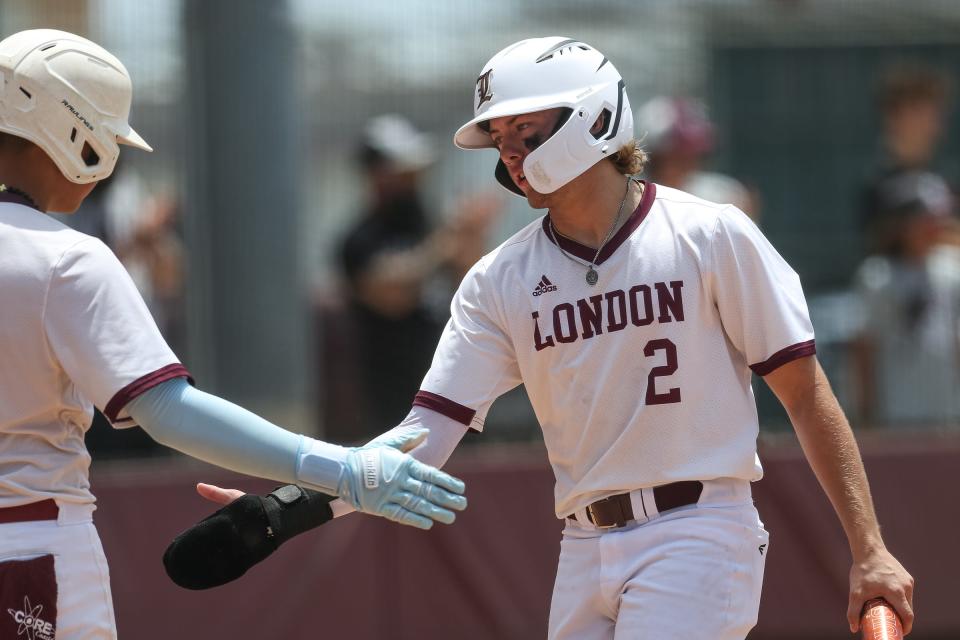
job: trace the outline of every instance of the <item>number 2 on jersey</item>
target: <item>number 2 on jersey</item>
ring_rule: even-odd
[[[656,393],[656,378],[669,376],[676,372],[678,368],[677,350],[674,342],[664,338],[649,341],[644,348],[644,355],[648,357],[654,356],[656,352],[662,350],[666,352],[666,364],[654,367],[649,372],[645,397],[645,404],[650,405],[676,403],[681,401],[680,388],[672,388],[664,393]]]

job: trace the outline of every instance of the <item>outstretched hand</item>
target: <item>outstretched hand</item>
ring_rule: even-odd
[[[467,501],[462,494],[466,488],[463,482],[433,467],[423,464],[405,453],[422,443],[428,434],[428,430],[418,430],[384,439],[350,451],[338,488],[339,496],[360,511],[381,516],[393,521],[423,529],[429,529],[435,521],[450,525],[455,519],[455,511],[466,509]]]
[[[338,495],[359,511],[381,516],[393,521],[423,529],[431,528],[434,520],[449,525],[455,521],[455,511],[466,509],[467,501],[462,494],[466,488],[463,482],[435,468],[417,461],[406,453],[424,441],[428,432],[423,430],[378,438],[363,447],[351,450],[346,462],[337,491]],[[200,496],[218,505],[224,506],[246,494],[236,489],[228,489],[205,483],[198,483],[195,488]]]

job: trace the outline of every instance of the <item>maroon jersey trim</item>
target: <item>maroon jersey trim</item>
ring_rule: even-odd
[[[640,181],[645,187],[639,204],[627,221],[607,243],[602,249],[594,264],[599,266],[610,257],[627,239],[643,221],[649,212],[656,197],[656,184],[645,181]],[[587,262],[593,261],[596,254],[596,248],[592,248],[556,233],[551,233],[550,224],[550,217],[548,213],[542,220],[542,228],[544,233],[550,241],[558,245],[565,251]]]
[[[816,353],[816,348],[814,339],[804,342],[792,345],[778,351],[765,361],[756,364],[750,365],[751,370],[759,376],[765,376],[787,363]]]
[[[476,411],[453,401],[440,395],[421,390],[417,392],[413,404],[415,406],[420,406],[432,410],[469,427],[476,412]]]
[[[175,363],[163,367],[132,382],[117,392],[107,404],[104,410],[105,416],[112,422],[117,422],[119,412],[134,399],[150,389],[164,382],[177,378],[186,377],[190,384],[194,384],[194,380],[186,368],[181,363]]]

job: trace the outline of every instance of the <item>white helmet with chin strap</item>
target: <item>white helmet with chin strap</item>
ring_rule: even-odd
[[[621,75],[603,54],[585,43],[565,37],[546,37],[520,41],[501,50],[485,65],[477,81],[474,103],[475,117],[460,128],[454,136],[454,143],[463,150],[496,147],[482,125],[491,119],[528,113],[559,107],[567,108],[569,115],[551,136],[525,158],[523,165],[525,178],[536,191],[546,194],[554,192],[603,159],[617,153],[621,147],[633,139],[633,117]],[[499,160],[495,174],[499,182],[513,193],[523,195],[511,178],[503,163]],[[598,118],[604,118],[600,133],[591,133],[591,129]]]
[[[112,173],[119,155],[120,142],[151,152],[151,147],[127,124],[132,96],[131,80],[127,70],[117,58],[95,43],[70,33],[47,29],[21,31],[0,41],[0,130],[28,140],[42,148],[55,163],[66,178],[75,183],[88,183],[104,179]]]

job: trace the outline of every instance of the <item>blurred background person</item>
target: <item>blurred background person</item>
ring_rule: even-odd
[[[651,154],[646,174],[652,182],[679,189],[709,201],[735,205],[757,222],[759,213],[758,203],[747,188],[734,177],[703,169],[715,145],[715,128],[708,116],[705,104],[692,98],[658,96],[643,104],[637,111],[636,130],[644,147]]]
[[[903,426],[907,425],[956,426],[960,420],[960,249],[948,239],[956,234],[955,199],[945,181],[936,174],[920,171],[903,171],[880,184],[876,194],[877,218],[885,220],[891,235],[888,253],[867,258],[856,274],[855,285],[863,304],[863,327],[855,349],[859,414],[864,425]]]
[[[881,129],[877,153],[863,193],[860,216],[867,252],[889,255],[899,251],[900,216],[892,214],[883,201],[887,182],[896,182],[899,176],[919,171],[934,172],[934,157],[944,137],[950,85],[947,76],[933,68],[913,63],[900,63],[886,68],[882,75],[877,101],[881,119]]]
[[[461,278],[486,250],[491,225],[499,209],[498,198],[486,195],[465,198],[439,227],[426,207],[422,191],[423,174],[437,158],[433,137],[418,130],[402,116],[392,114],[375,117],[366,124],[358,152],[359,165],[364,174],[367,200],[357,221],[339,246],[348,308],[347,322],[337,321],[326,329],[330,338],[323,341],[328,350],[326,371],[336,371],[339,380],[330,380],[349,396],[357,397],[347,411],[338,411],[337,402],[342,406],[342,394],[327,393],[325,414],[337,413],[337,419],[325,419],[327,436],[353,442],[371,437],[403,419],[420,384],[449,311],[449,301]],[[343,388],[352,367],[358,383],[353,390]],[[357,361],[346,366],[351,343]]]
[[[161,332],[172,347],[184,352],[186,347],[184,284],[185,278],[184,250],[178,223],[180,211],[176,199],[170,195],[161,193],[147,197],[138,210],[138,215],[127,233],[115,242],[114,251],[134,280]]]

